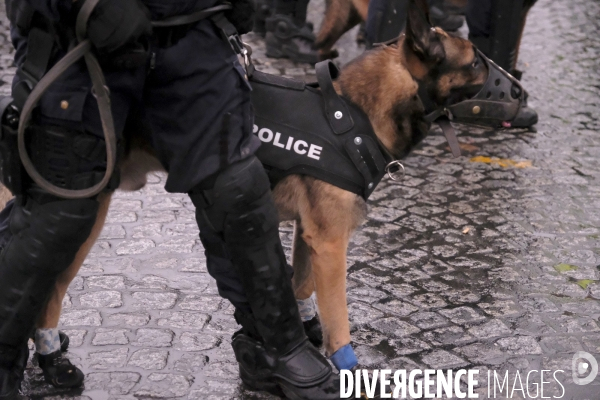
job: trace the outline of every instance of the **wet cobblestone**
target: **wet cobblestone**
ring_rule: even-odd
[[[600,64],[600,2],[585,0],[540,0],[531,11],[521,49],[519,67],[525,71],[523,82],[530,94],[529,103],[541,114],[537,132],[485,130],[458,126],[464,157],[452,158],[440,131],[436,130],[404,162],[407,174],[402,182],[383,181],[369,201],[369,221],[356,232],[349,249],[349,312],[355,348],[362,365],[372,368],[479,368],[482,378],[488,369],[504,370],[563,369],[568,399],[599,399],[600,377],[586,387],[577,387],[571,380],[571,358],[575,351],[586,350],[600,359]],[[216,286],[208,275],[193,216],[193,207],[187,196],[167,194],[163,189],[165,177],[157,173],[142,191],[115,194],[103,234],[69,289],[59,326],[72,338],[68,357],[86,373],[85,389],[65,392],[47,386],[34,362],[30,362],[24,387],[27,394],[36,399],[128,400],[154,398],[197,399],[266,399],[271,397],[242,390],[229,340],[236,327],[232,307],[218,296]],[[308,66],[265,58],[262,40],[248,34],[259,70],[304,79],[314,79],[314,70]],[[0,93],[7,94],[14,71],[4,14],[0,39]],[[354,44],[355,29],[338,42],[342,64],[363,51]],[[309,18],[319,22],[324,3],[312,0]],[[283,223],[281,232],[285,247],[290,250],[291,226]]]

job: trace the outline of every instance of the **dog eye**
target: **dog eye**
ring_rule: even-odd
[[[479,60],[480,59],[476,58],[471,65],[471,67],[475,69],[476,68],[479,66]]]

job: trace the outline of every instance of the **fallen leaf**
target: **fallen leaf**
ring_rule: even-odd
[[[468,234],[470,230],[470,227],[465,227],[462,232],[464,234]]]
[[[585,290],[591,284],[596,282],[593,280],[588,279],[585,279],[577,281],[577,284]]]
[[[560,264],[554,266],[554,269],[558,272],[564,272],[577,270],[578,268],[577,266],[564,263],[560,263]]]
[[[510,167],[519,168],[528,168],[532,167],[532,161],[527,160],[519,161],[508,159],[493,158],[485,156],[477,156],[470,159],[471,162],[474,162],[498,165],[504,168]]]

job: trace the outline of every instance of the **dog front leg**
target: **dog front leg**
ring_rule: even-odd
[[[350,343],[350,331],[346,295],[346,254],[348,243],[348,237],[343,236],[331,239],[307,241],[311,247],[311,261],[317,296],[317,301],[323,332],[325,346],[327,353],[331,355],[341,348]]]
[[[88,238],[80,248],[72,264],[63,272],[58,277],[54,288],[45,307],[41,312],[37,324],[38,329],[57,328],[61,312],[63,299],[70,284],[77,274],[84,261],[100,234],[104,225],[110,203],[112,193],[106,193],[99,196],[100,205],[98,211],[96,221]]]

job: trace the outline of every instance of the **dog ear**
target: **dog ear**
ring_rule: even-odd
[[[408,11],[408,15],[406,29],[406,35],[409,46],[416,54],[419,58],[425,61],[431,61],[436,63],[445,58],[445,52],[439,36],[435,31],[431,22],[429,12],[429,8],[426,0],[409,0]]]

